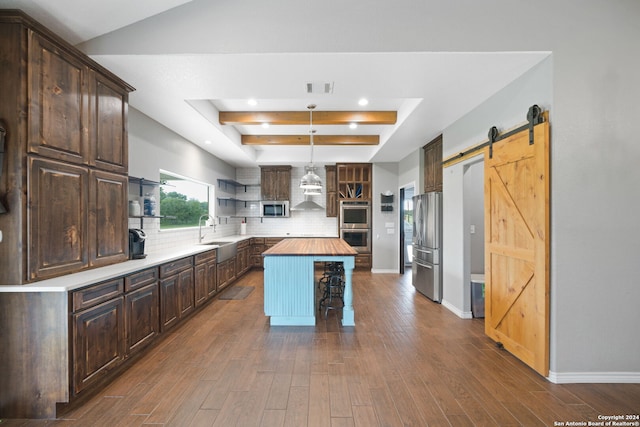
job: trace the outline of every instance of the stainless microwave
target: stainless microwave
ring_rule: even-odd
[[[260,215],[263,217],[289,217],[289,201],[261,201],[260,204]]]

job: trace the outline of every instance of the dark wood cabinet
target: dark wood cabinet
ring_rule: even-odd
[[[424,192],[438,191],[442,191],[443,170],[442,165],[442,135],[441,135],[423,147],[424,153]]]
[[[262,200],[271,200],[286,201],[290,200],[291,180],[291,166],[261,166],[261,194]]]
[[[251,241],[250,248],[249,263],[251,268],[263,268],[263,259],[262,254],[266,249],[265,238],[260,237],[258,238],[252,238]]]
[[[90,266],[94,267],[126,261],[128,257],[128,208],[127,204],[128,180],[126,176],[97,170],[90,170],[89,205],[89,258]]]
[[[125,357],[136,354],[149,345],[160,333],[158,272],[157,268],[151,268],[125,277],[125,294],[124,298],[125,320]]]
[[[83,167],[56,161],[29,156],[29,185],[28,189],[30,213],[28,217],[28,229],[32,231],[29,236],[29,263],[28,274],[29,280],[39,280],[84,269],[89,265],[88,248],[89,237],[87,217],[89,202],[88,170]],[[2,259],[3,264],[10,268],[9,262],[16,262],[14,253]],[[11,230],[3,230],[5,234]]]
[[[242,275],[248,271],[250,267],[250,240],[245,240],[238,242],[237,246],[236,265],[236,276],[238,277]]]
[[[72,393],[76,396],[88,387],[104,380],[109,373],[123,362],[125,353],[124,298],[122,295],[123,289],[122,278],[84,288],[71,294],[74,311],[71,317],[72,345]],[[114,293],[120,296],[113,297]],[[110,298],[103,302],[104,298]]]
[[[372,187],[372,171],[370,163],[343,163],[337,165],[337,187],[339,200],[346,200],[371,201]]]
[[[196,255],[194,258],[195,265],[194,269],[195,291],[195,304],[197,308],[218,292],[216,282],[217,278],[216,274],[217,264],[217,250],[212,250],[201,254]]]
[[[3,176],[0,180],[0,194],[4,195],[9,212],[0,216],[0,228],[3,232],[3,243],[0,247],[0,285],[22,284],[122,261],[128,259],[127,212],[127,194],[118,188],[126,177],[128,166],[127,123],[128,93],[134,89],[80,51],[19,11],[0,11],[0,50],[2,57],[0,75],[0,91],[4,102],[0,103],[0,114],[7,129]],[[121,174],[120,177],[102,175],[98,172]]]
[[[86,131],[90,128],[89,111],[89,70],[85,62],[71,54],[57,43],[53,42],[33,31],[27,31],[30,42],[28,58],[27,78],[30,83],[28,87],[31,101],[29,105],[29,141],[28,146],[29,152],[72,163],[84,164],[89,157],[89,136]]]
[[[222,262],[217,265],[217,288],[219,292],[233,282],[236,278],[236,259],[235,257]]]
[[[100,73],[92,72],[90,81],[92,85],[92,94],[91,117],[94,122],[91,128],[89,164],[103,170],[124,174],[128,173],[128,137],[127,126],[128,104],[128,91]]]
[[[338,202],[337,179],[337,169],[336,165],[325,165],[326,179],[326,217],[338,217]]]
[[[195,306],[195,297],[193,265],[193,257],[187,257],[160,266],[160,308],[161,330],[166,331],[172,327],[178,322],[180,318],[184,317],[194,310]]]

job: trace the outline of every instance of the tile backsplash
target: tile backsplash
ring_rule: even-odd
[[[337,218],[327,218],[325,210],[315,211],[293,211],[289,218],[258,218],[258,202],[260,198],[260,168],[238,168],[234,180],[244,184],[254,184],[246,187],[221,187],[216,184],[215,197],[232,197],[253,202],[251,203],[216,201],[216,227],[203,227],[204,240],[216,239],[228,236],[240,234],[241,223],[243,219],[234,216],[246,215],[247,225],[247,235],[260,236],[338,236]],[[144,219],[143,227],[147,236],[145,247],[146,253],[155,253],[184,248],[198,243],[198,227],[176,230],[159,230],[159,219]],[[292,207],[304,200],[303,193],[298,184],[304,173],[304,167],[293,167],[291,173],[291,195],[290,206]],[[326,206],[326,197],[324,193],[319,196],[313,196],[313,200],[321,206]],[[129,219],[129,228],[140,228],[140,219]],[[325,181],[325,167],[318,167],[315,172]]]

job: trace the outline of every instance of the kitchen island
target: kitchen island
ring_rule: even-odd
[[[270,316],[270,325],[288,325],[315,326],[315,295],[314,262],[343,262],[345,275],[344,304],[342,312],[342,326],[355,326],[352,299],[352,274],[356,252],[350,245],[340,238],[290,238],[282,241],[263,253],[264,261],[264,305],[265,315]]]

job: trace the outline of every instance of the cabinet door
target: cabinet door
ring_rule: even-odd
[[[273,168],[263,167],[261,169],[261,191],[263,200],[276,200],[277,194],[277,176],[276,172]]]
[[[277,183],[276,190],[276,200],[290,200],[291,177],[290,168],[277,168],[276,171],[276,179]]]
[[[437,191],[442,191],[442,136],[439,136],[428,144],[423,147],[424,153],[424,192]]]
[[[217,264],[215,260],[209,262],[206,264],[207,272],[207,290],[209,297],[215,295],[217,291]]]
[[[177,323],[179,318],[178,299],[178,287],[179,275],[173,275],[161,280],[160,283],[160,312],[161,330],[166,331],[172,327]]]
[[[179,317],[182,318],[194,310],[195,306],[193,267],[179,273],[178,296],[178,303]]]
[[[338,207],[337,184],[337,174],[335,165],[325,165],[326,177],[326,217],[338,217]]]
[[[72,315],[73,375],[73,386],[74,394],[78,394],[87,387],[103,379],[107,373],[122,363],[124,355],[125,334],[123,308],[123,296]]]
[[[88,173],[87,168],[39,158],[29,157],[28,181],[29,185],[28,219],[29,223],[29,280],[38,280],[78,271],[88,267],[88,228],[87,213],[89,200],[88,193]]]
[[[90,193],[89,216],[90,244],[89,254],[91,266],[99,266],[111,264],[127,260],[129,255],[128,244],[128,208],[127,204],[128,180],[126,176],[100,171],[90,171]]]
[[[88,69],[80,60],[34,33],[30,32],[28,79],[30,83],[28,86],[30,98],[28,136],[28,151],[51,158],[76,163],[87,163],[89,156],[88,144],[89,114],[88,87],[87,79]]]
[[[156,282],[130,292],[125,295],[125,310],[126,342],[125,355],[133,355],[148,345],[160,333],[159,312],[159,300],[158,283]]]
[[[90,149],[91,155],[90,164],[104,170],[126,174],[128,170],[127,116],[128,112],[128,92],[100,74],[93,72],[91,81],[92,89],[92,108],[91,115],[93,122],[91,128]]]
[[[203,263],[195,266],[194,268],[195,290],[195,305],[198,306],[202,305],[208,298],[209,294],[207,284],[208,278],[208,274],[207,263]]]

